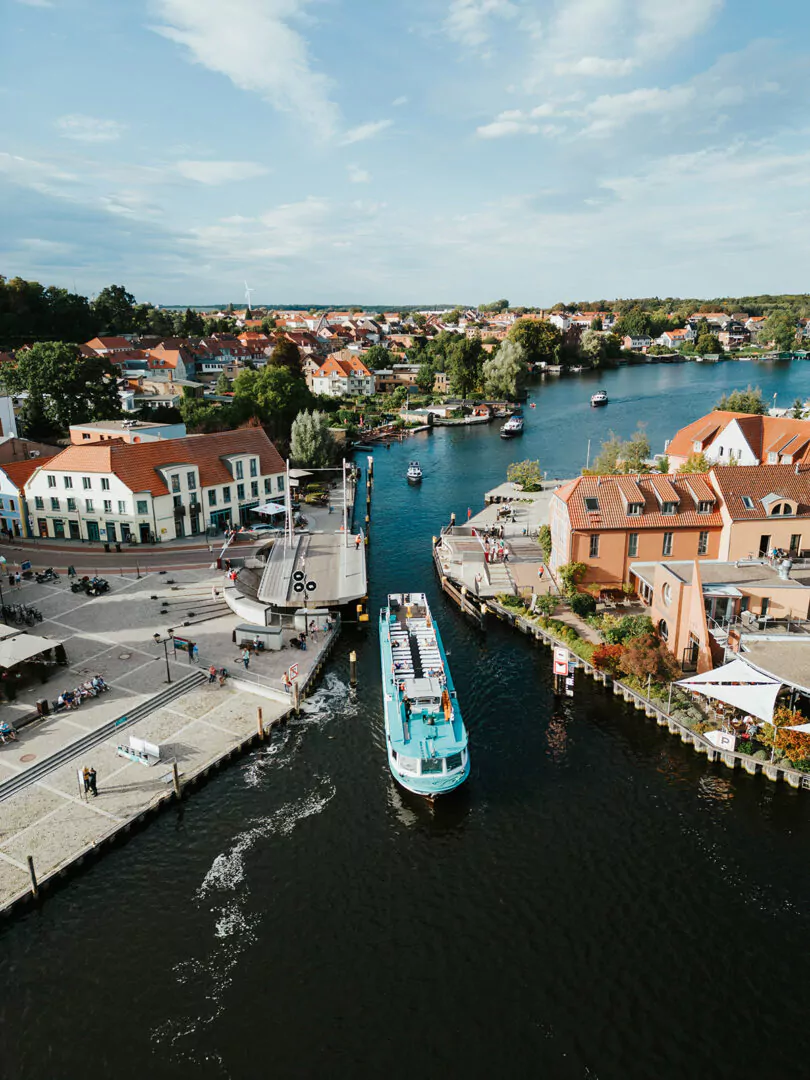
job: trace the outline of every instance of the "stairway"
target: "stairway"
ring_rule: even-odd
[[[207,680],[207,674],[199,669],[189,675],[171,684],[154,697],[143,702],[125,715],[109,722],[59,750],[50,756],[41,760],[19,775],[11,778],[0,784],[0,802],[45,776],[66,763],[105,741],[115,734],[180,697]]]
[[[489,580],[493,588],[499,593],[516,594],[516,589],[513,580],[506,564],[502,563],[492,563],[487,565],[488,574]]]

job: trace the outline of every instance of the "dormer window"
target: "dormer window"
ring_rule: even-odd
[[[774,452],[769,452],[768,455],[767,460],[769,464],[778,464],[778,453]]]
[[[679,505],[675,502],[664,502],[662,505],[662,514],[667,515],[672,515],[676,514]]]
[[[591,512],[599,512],[599,502],[597,497],[586,497],[584,501],[586,511]]]
[[[791,503],[775,503],[770,512],[770,516],[790,516],[794,514],[794,509]]]
[[[698,505],[698,512],[702,514],[707,513],[711,513],[713,508],[713,502],[708,500],[701,500]]]
[[[643,512],[644,504],[639,502],[628,503],[627,512],[628,516],[640,516]]]
[[[702,449],[702,445],[700,441],[697,440],[693,442],[693,451],[698,454]]]
[[[744,507],[748,510],[754,510],[755,508],[753,500],[748,494],[741,496]]]

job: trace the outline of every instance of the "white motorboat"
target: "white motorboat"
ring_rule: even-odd
[[[414,484],[420,483],[423,477],[423,473],[418,461],[410,461],[406,476],[409,483]]]
[[[524,419],[522,415],[513,415],[500,430],[500,437],[506,439],[515,437],[523,434],[524,424]]]
[[[600,390],[592,395],[590,401],[592,407],[597,407],[607,405],[609,400],[607,392],[604,390]]]

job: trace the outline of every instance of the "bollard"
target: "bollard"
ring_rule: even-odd
[[[261,706],[257,710],[257,728],[259,739],[263,741],[265,733],[263,725],[263,712]]]
[[[300,714],[300,687],[297,679],[294,679],[292,685],[292,693],[293,707],[296,715]]]
[[[450,523],[451,527],[454,527],[455,525],[456,520],[456,516],[455,512],[451,512],[450,519]]]
[[[31,890],[33,897],[37,898],[39,890],[34,864],[33,856],[29,855],[27,857],[28,866],[31,880]]]
[[[367,472],[369,477],[373,477],[373,464],[374,466],[373,456],[369,455],[367,458],[368,465],[367,466]]]
[[[175,796],[179,799],[181,796],[181,788],[177,762],[173,760],[172,765],[172,770],[173,784]]]
[[[350,670],[350,685],[355,688],[357,684],[357,673],[356,669],[357,663],[356,651],[351,651],[349,656]]]

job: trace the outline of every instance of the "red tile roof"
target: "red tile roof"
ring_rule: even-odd
[[[622,490],[627,490],[627,476],[582,476],[557,490],[554,494],[567,504],[572,529],[590,531],[617,529],[636,531],[647,529],[709,528],[722,526],[722,518],[717,507],[711,513],[698,513],[687,481],[691,478],[676,476],[667,478],[659,474],[644,474],[632,477],[641,492],[642,499],[635,498],[630,501],[643,501],[644,507],[642,515],[627,515]],[[679,501],[676,514],[662,514],[655,490],[662,492],[671,487],[675,497],[664,501]],[[586,498],[598,500],[598,511],[587,511],[585,503]]]
[[[748,414],[719,410],[715,410],[679,430],[667,445],[666,450],[668,455],[688,458],[694,451],[694,442],[700,442],[703,448],[725,429],[732,420],[744,417]]]
[[[756,466],[725,466],[715,467],[710,474],[715,486],[722,496],[729,514],[733,520],[760,519],[769,516],[762,500],[771,495],[796,502],[799,516],[810,515],[810,469],[801,468],[797,475],[795,465],[765,465]],[[743,496],[748,496],[754,503],[754,509],[747,509],[743,503]]]
[[[133,347],[130,341],[122,337],[95,337],[86,343],[87,346],[97,352],[101,350],[128,350]]]
[[[37,468],[47,463],[53,459],[49,457],[42,457],[34,459],[28,459],[23,461],[3,463],[0,467],[14,484],[18,489],[22,489]]]
[[[234,478],[223,459],[229,456],[243,454],[257,455],[260,460],[260,472],[264,475],[283,472],[285,467],[281,456],[261,428],[243,428],[238,430],[137,444],[126,444],[119,440],[93,444],[72,445],[49,461],[49,470],[91,473],[114,473],[134,492],[149,492],[156,496],[170,493],[158,469],[174,466],[198,465],[201,487],[234,483]]]

